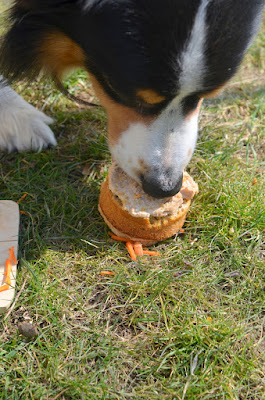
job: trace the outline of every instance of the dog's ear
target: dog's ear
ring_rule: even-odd
[[[41,39],[38,44],[37,48],[35,49],[37,56],[37,61],[43,70],[50,75],[56,80],[61,80],[63,73],[68,70],[73,68],[80,67],[85,68],[85,56],[83,51],[77,43],[76,43],[69,37],[63,33],[57,30],[49,30],[47,29],[42,35]]]
[[[12,11],[10,19],[10,28],[4,37],[0,49],[0,73],[6,77],[10,81],[21,79],[30,80],[36,76],[42,71],[50,75],[58,81],[65,70],[75,67],[84,67],[85,63],[85,57],[81,48],[69,37],[64,33],[55,28],[52,22],[48,17],[51,13],[41,7],[38,9],[33,5],[31,9],[32,0],[19,0],[16,4]]]

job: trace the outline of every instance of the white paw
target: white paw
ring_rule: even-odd
[[[39,151],[50,146],[56,146],[56,140],[52,131],[48,125],[54,122],[51,117],[46,116],[43,112],[39,111],[29,104],[8,86],[0,86],[0,150],[9,152],[14,151],[23,151],[34,150]]]

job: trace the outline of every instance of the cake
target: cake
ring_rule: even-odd
[[[140,185],[127,175],[115,162],[110,168],[106,179],[101,186],[99,201],[99,210],[106,223],[114,234],[129,240],[140,242],[145,245],[147,245],[164,240],[174,235],[181,230],[191,203],[191,200],[198,191],[198,186],[187,172],[183,172],[183,183],[180,192],[170,198],[157,199],[150,196],[145,193]]]

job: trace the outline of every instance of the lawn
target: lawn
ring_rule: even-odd
[[[15,87],[27,100],[56,119],[53,128],[59,143],[57,147],[40,153],[0,154],[0,198],[17,201],[27,194],[20,204],[21,215],[17,291],[24,287],[11,313],[0,317],[0,399],[73,400],[81,399],[112,400],[191,400],[195,399],[260,400],[265,398],[265,269],[265,206],[264,197],[265,175],[265,25],[249,51],[238,74],[218,98],[205,101],[201,114],[199,143],[188,170],[198,183],[201,190],[193,202],[185,227],[185,233],[152,247],[160,251],[161,256],[130,261],[123,244],[112,241],[97,209],[100,184],[105,178],[111,161],[106,142],[106,116],[102,109],[88,109],[70,102],[48,82],[43,80],[26,87],[20,84]],[[65,83],[74,94],[93,98],[88,78],[82,70],[71,76]],[[30,341],[18,333],[17,325],[24,321],[31,322],[37,327],[39,335]],[[100,276],[102,270],[114,271],[114,276]]]

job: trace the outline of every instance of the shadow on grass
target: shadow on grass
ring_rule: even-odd
[[[58,116],[59,122],[54,129],[60,139],[56,148],[37,153],[12,154],[0,156],[0,171],[1,177],[0,188],[1,198],[19,201],[22,195],[27,193],[26,198],[20,202],[21,217],[20,232],[20,255],[27,260],[36,259],[48,248],[58,251],[70,251],[79,247],[85,249],[90,254],[96,254],[98,241],[104,243],[105,227],[97,209],[100,185],[106,175],[109,161],[109,155],[101,120],[95,114],[85,113],[72,113]]]

